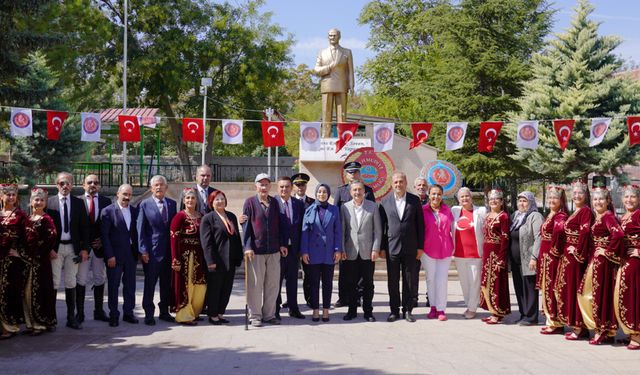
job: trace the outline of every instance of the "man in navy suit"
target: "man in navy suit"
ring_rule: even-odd
[[[130,184],[124,184],[119,187],[117,194],[117,201],[102,210],[100,223],[102,246],[107,265],[108,289],[109,325],[115,327],[119,325],[118,292],[121,280],[123,285],[123,296],[124,300],[123,311],[123,321],[135,324],[139,323],[133,313],[135,303],[136,271],[138,256],[138,241],[136,225],[138,210],[129,204],[133,194],[133,190]]]
[[[281,288],[283,279],[286,279],[286,291],[289,316],[299,319],[303,319],[306,317],[300,312],[297,301],[298,276],[300,243],[302,227],[302,221],[305,210],[304,203],[298,199],[292,198],[292,181],[290,177],[282,176],[277,181],[279,196],[277,200],[280,210],[280,220],[284,223],[287,230],[288,248],[288,255],[281,258],[280,290]],[[281,318],[279,313],[282,301],[281,293],[278,293],[278,298],[276,304],[276,318]]]
[[[197,197],[196,210],[200,212],[203,216],[207,213],[211,211],[207,204],[209,195],[213,192],[217,190],[209,185],[211,181],[212,173],[211,168],[207,165],[202,165],[197,168],[195,183],[192,187],[197,191]],[[184,193],[181,193],[178,203],[182,210],[184,207]]]
[[[85,177],[83,185],[85,193],[76,197],[80,199],[84,202],[89,221],[89,245],[90,253],[88,262],[81,262],[78,267],[76,292],[77,314],[77,319],[79,323],[85,322],[84,307],[86,287],[88,280],[93,284],[94,304],[94,320],[109,322],[109,320],[103,309],[104,287],[106,276],[106,270],[100,232],[100,215],[103,209],[112,203],[111,199],[99,194],[100,187],[100,183],[97,175],[91,174]],[[92,269],[92,280],[89,280],[89,270]]]
[[[164,176],[158,175],[152,177],[150,182],[152,196],[142,201],[138,208],[137,228],[139,243],[139,251],[143,263],[144,275],[144,289],[142,305],[145,312],[145,325],[156,325],[154,317],[155,310],[154,301],[155,289],[159,279],[160,286],[159,319],[169,322],[174,322],[174,318],[169,313],[169,305],[171,281],[171,268],[170,235],[169,231],[171,221],[176,213],[176,202],[170,198],[166,198],[167,182]]]

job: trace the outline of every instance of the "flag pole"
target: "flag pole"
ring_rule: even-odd
[[[270,177],[271,175],[271,147],[269,147],[268,150],[268,169],[267,173]],[[265,110],[265,114],[267,115],[268,121],[272,121],[272,116],[274,112],[274,110],[270,107]]]
[[[127,56],[128,44],[127,40],[128,32],[128,0],[124,0],[124,28],[123,51],[123,115],[126,115],[127,109]],[[127,143],[123,141],[122,162],[122,184],[128,183],[127,158]],[[139,182],[142,184],[142,181]]]

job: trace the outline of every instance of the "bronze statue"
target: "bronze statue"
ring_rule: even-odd
[[[339,29],[332,28],[328,33],[329,47],[320,51],[317,57],[314,73],[321,78],[322,110],[322,137],[330,137],[332,114],[335,107],[336,122],[345,122],[347,113],[347,99],[348,93],[354,94],[354,75],[353,60],[351,50],[342,47],[338,44],[341,36]]]

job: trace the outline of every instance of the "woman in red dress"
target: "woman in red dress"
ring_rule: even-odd
[[[626,212],[622,218],[621,225],[624,235],[624,250],[622,254],[622,263],[617,275],[614,299],[614,309],[618,323],[625,334],[630,335],[630,341],[627,347],[630,351],[640,349],[640,294],[640,209],[640,187],[633,185],[623,188],[623,202]]]
[[[557,318],[562,324],[571,327],[571,331],[564,336],[568,340],[577,340],[581,337],[588,337],[588,332],[585,327],[577,300],[577,291],[582,281],[588,260],[591,225],[593,221],[593,214],[590,207],[590,197],[587,185],[577,180],[572,186],[572,200],[576,209],[566,221],[564,227],[565,242],[556,277],[555,293],[557,306]]]
[[[205,266],[202,262],[204,256],[201,244],[199,230],[202,215],[196,210],[197,200],[197,191],[191,187],[183,190],[183,201],[185,208],[176,214],[171,223],[170,229],[172,262],[172,311],[176,313],[175,322],[188,325],[197,325],[196,320],[203,308],[206,292]]]
[[[27,222],[26,232],[27,250],[28,259],[26,271],[25,300],[25,321],[27,328],[34,336],[40,334],[46,330],[53,330],[57,324],[55,307],[56,295],[53,285],[53,278],[51,260],[51,256],[55,254],[57,234],[53,219],[44,211],[47,201],[47,192],[40,188],[34,188],[31,193],[31,205],[32,213]]]
[[[24,322],[23,305],[22,295],[24,286],[25,258],[25,228],[27,220],[26,214],[17,207],[17,184],[4,184],[0,186],[1,201],[0,216],[0,323],[2,330],[1,339],[9,339],[19,331],[19,325]]]
[[[590,260],[577,296],[584,323],[588,329],[595,330],[595,336],[588,342],[593,345],[600,345],[606,340],[611,340],[615,335],[617,328],[617,323],[614,312],[613,302],[615,277],[623,250],[623,242],[624,234],[614,213],[609,191],[604,188],[598,188],[592,191],[592,205],[595,212],[595,221],[591,228]]]
[[[547,201],[550,211],[546,219],[541,228],[541,241],[540,250],[537,263],[537,274],[536,287],[542,291],[542,302],[546,320],[546,326],[541,329],[540,334],[563,334],[563,325],[559,320],[557,316],[557,307],[556,296],[554,292],[559,261],[564,247],[565,240],[564,229],[567,218],[566,201],[565,190],[561,187],[552,185],[548,188],[547,197]]]
[[[483,230],[484,237],[483,254],[483,263],[481,281],[481,307],[490,311],[492,315],[482,320],[488,324],[498,324],[511,312],[508,279],[507,259],[509,244],[509,217],[503,209],[503,192],[495,189],[489,192],[489,205],[491,210],[486,217]]]

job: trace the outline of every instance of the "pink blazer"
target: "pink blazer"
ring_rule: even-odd
[[[424,250],[427,255],[434,259],[443,259],[452,256],[454,248],[453,245],[452,230],[454,219],[451,210],[447,205],[443,203],[438,213],[438,222],[431,208],[428,204],[423,206],[423,212],[425,228],[425,235]]]

